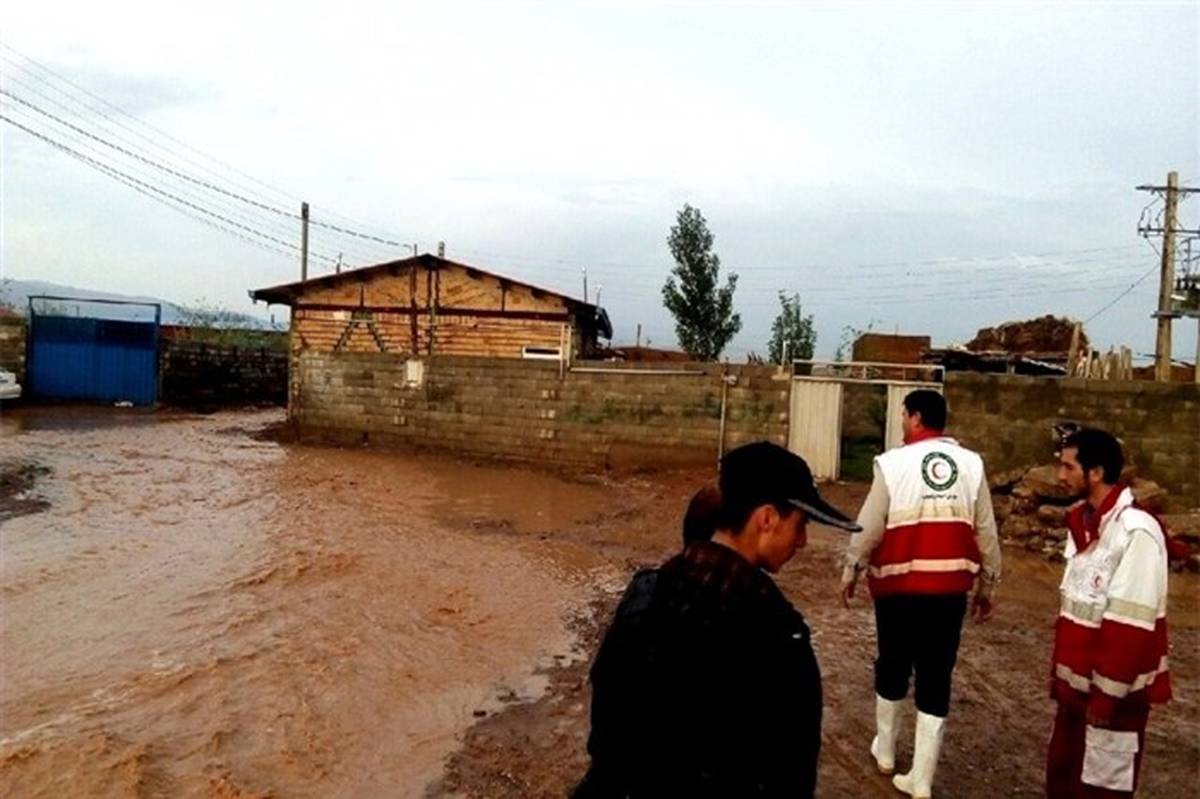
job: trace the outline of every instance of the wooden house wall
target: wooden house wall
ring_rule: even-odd
[[[388,352],[423,355],[434,354],[495,357],[520,357],[523,346],[554,347],[561,345],[564,327],[569,321],[565,299],[523,286],[515,286],[497,278],[460,267],[445,267],[437,270],[416,269],[368,276],[362,281],[347,280],[331,285],[310,287],[297,298],[293,313],[293,345],[297,350],[365,352]]]

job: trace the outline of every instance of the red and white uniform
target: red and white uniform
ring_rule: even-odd
[[[1172,695],[1167,655],[1167,547],[1163,529],[1153,515],[1135,507],[1131,490],[1118,485],[1093,512],[1084,502],[1073,508],[1068,518],[1071,534],[1066,546],[1067,565],[1061,585],[1061,611],[1057,619],[1050,690],[1060,707],[1048,768],[1048,791],[1053,785],[1063,796],[1130,795],[1135,787],[1149,705],[1169,701]]]
[[[851,538],[846,566],[866,569],[871,595],[877,598],[894,594],[926,594],[941,595],[969,593],[981,570],[988,588],[999,578],[1000,558],[990,498],[981,457],[947,436],[933,435],[884,453],[876,458],[874,484],[859,518],[865,530]]]

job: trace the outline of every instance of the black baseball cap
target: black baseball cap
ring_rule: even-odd
[[[763,504],[790,504],[807,512],[813,520],[849,532],[858,532],[862,528],[846,515],[823,500],[818,492],[810,469],[802,457],[778,445],[764,440],[744,445],[729,452],[721,459],[719,484],[722,497],[743,506],[755,506]]]

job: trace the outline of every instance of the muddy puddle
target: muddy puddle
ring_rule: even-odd
[[[432,457],[307,447],[257,440],[255,432],[280,418],[278,413],[219,414],[209,417],[98,414],[56,409],[0,420],[0,463],[35,465],[40,470],[25,491],[46,505],[39,512],[0,517],[0,795],[14,796],[420,796],[473,720],[545,690],[545,668],[576,656],[568,621],[595,587],[620,579],[606,559],[560,531],[585,525],[612,505],[606,485]]]

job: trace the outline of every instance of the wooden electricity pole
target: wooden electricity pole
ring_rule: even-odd
[[[1162,382],[1170,381],[1172,360],[1172,320],[1181,314],[1176,310],[1172,296],[1175,286],[1175,260],[1176,238],[1177,233],[1200,234],[1200,231],[1181,230],[1178,220],[1178,207],[1181,196],[1199,191],[1195,188],[1179,187],[1178,172],[1173,171],[1168,173],[1166,186],[1145,185],[1136,187],[1142,191],[1148,191],[1163,197],[1164,203],[1163,222],[1161,227],[1139,224],[1139,231],[1144,237],[1153,234],[1162,235],[1160,283],[1158,307],[1154,315],[1157,321],[1157,330],[1155,356],[1155,380]]]
[[[301,281],[307,280],[308,262],[309,209],[308,202],[302,202],[301,207],[301,220],[302,224],[301,235]]]
[[[1178,173],[1173,171],[1168,174],[1165,196],[1165,207],[1158,309],[1155,360],[1155,370],[1156,380],[1160,382],[1169,382],[1171,378],[1172,334],[1172,304],[1171,297],[1175,280],[1175,231],[1177,224],[1178,192]]]

